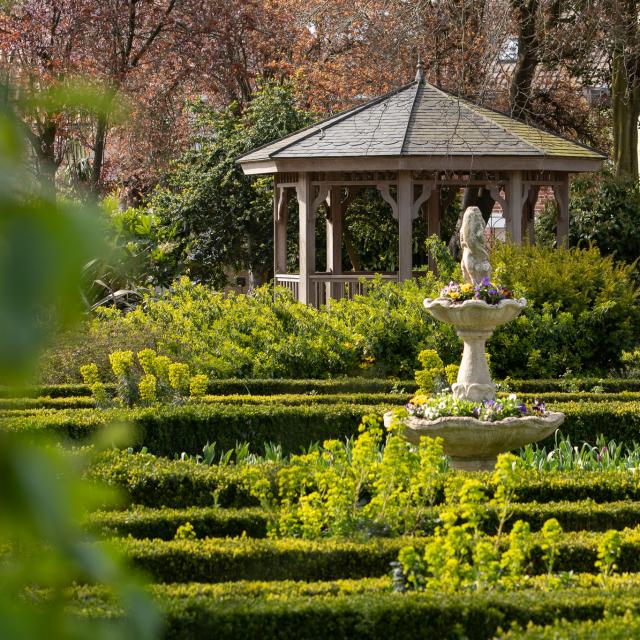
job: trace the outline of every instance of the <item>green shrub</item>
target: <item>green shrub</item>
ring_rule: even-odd
[[[245,535],[254,538],[265,538],[269,514],[261,508],[252,507],[241,509],[214,507],[184,507],[176,509],[165,508],[155,509],[139,506],[133,506],[125,511],[103,511],[92,513],[84,524],[93,531],[109,536],[132,536],[136,538],[160,538],[166,540],[173,539],[176,529],[186,522],[191,522],[199,537],[231,537]],[[624,501],[600,504],[588,500],[573,502],[527,503],[513,503],[512,508],[512,518],[505,523],[504,531],[509,533],[515,521],[520,520],[528,523],[532,531],[538,531],[548,519],[555,516],[564,531],[581,531],[585,530],[603,532],[611,528],[619,529],[638,526],[640,522],[640,503]],[[489,508],[481,528],[485,533],[492,534],[497,530],[499,519],[495,509]],[[433,532],[436,525],[432,513],[423,513],[421,528],[427,532]],[[212,499],[209,494],[208,499],[211,504]]]
[[[327,580],[381,576],[388,573],[390,565],[403,547],[411,545],[421,554],[431,538],[396,537],[391,539],[377,538],[365,543],[330,540],[315,541],[292,539],[279,540],[244,538],[208,538],[200,540],[138,540],[131,538],[114,539],[127,557],[137,566],[161,582],[222,582],[232,580]],[[597,574],[598,546],[606,534],[582,533],[561,533],[553,544],[553,572],[581,572]],[[637,572],[640,568],[640,529],[621,531],[620,555],[617,564],[621,572]],[[542,533],[533,533],[532,538],[528,574],[533,575],[547,574],[549,569],[548,542]]]
[[[67,338],[60,338],[65,360],[64,372],[73,361],[79,368],[90,356],[104,378],[108,354],[121,345],[120,337],[135,335],[152,336],[157,353],[189,365],[190,370],[205,373],[212,378],[266,378],[325,377],[349,374],[411,376],[418,363],[418,354],[425,349],[434,349],[445,365],[459,363],[461,344],[452,326],[434,320],[422,305],[423,299],[442,285],[429,273],[418,282],[386,283],[376,279],[368,288],[368,295],[335,302],[319,311],[297,303],[284,291],[275,296],[269,287],[258,288],[252,296],[221,293],[183,278],[162,299],[148,299],[132,313],[103,310],[71,350]],[[611,258],[601,256],[596,249],[566,251],[496,244],[493,257],[497,280],[528,297],[529,305],[517,320],[499,328],[489,343],[493,371],[499,376],[553,377],[568,372],[603,372],[622,369],[622,354],[635,348],[640,327],[636,282],[633,267],[615,264]],[[63,381],[51,367],[45,366],[48,381]],[[100,353],[82,348],[85,343],[102,346]],[[48,362],[60,360],[53,350]],[[109,347],[110,335],[118,337]]]
[[[171,456],[177,453],[199,454],[206,442],[216,442],[219,448],[225,450],[233,449],[237,442],[248,442],[256,453],[264,452],[264,442],[276,442],[281,444],[284,453],[294,452],[329,438],[343,439],[355,435],[362,417],[376,411],[380,413],[391,407],[347,404],[279,406],[278,404],[254,405],[187,404],[182,406],[164,405],[124,409],[94,410],[85,409],[53,411],[45,410],[31,412],[27,415],[8,416],[4,418],[2,428],[11,431],[54,436],[63,440],[82,441],[112,422],[128,422],[134,427],[133,442],[135,446],[145,447],[157,454]]]
[[[640,637],[640,618],[636,612],[632,614],[630,609],[622,616],[608,615],[602,619],[582,621],[569,621],[564,619],[554,624],[542,627],[533,625],[522,631],[514,630],[499,636],[499,640],[559,640],[583,640],[587,638],[591,640],[628,640],[629,638]]]
[[[208,506],[214,504],[214,495],[221,506],[230,507],[256,506],[259,501],[249,493],[242,470],[234,466],[210,466],[187,460],[171,460],[146,453],[132,453],[114,450],[100,453],[87,472],[88,478],[121,487],[128,493],[132,502],[153,507],[166,507]],[[589,501],[594,503],[593,518],[607,518],[598,514],[599,505],[627,501],[640,502],[640,480],[628,471],[592,472],[543,472],[529,471],[518,479],[516,494],[519,503],[555,503]],[[551,516],[544,504],[537,506],[529,505],[533,527],[537,517],[540,523]],[[279,466],[267,464],[264,468],[265,477],[273,477]],[[437,503],[443,500],[443,478],[434,484],[439,488]],[[489,474],[476,473],[471,476],[480,478],[488,485]],[[559,513],[566,509],[558,504]],[[534,515],[539,508],[539,516]]]
[[[247,468],[247,478],[252,490],[270,516],[269,535],[314,539],[330,536],[349,537],[414,533],[422,528],[422,514],[430,511],[438,496],[436,481],[445,466],[441,439],[423,438],[417,448],[410,446],[394,427],[384,434],[379,416],[364,416],[356,441],[345,443],[335,440],[325,440],[321,446],[303,455],[294,456],[277,471],[275,489],[258,469]]]
[[[221,640],[278,638],[282,640],[328,640],[356,638],[363,640],[422,640],[426,637],[439,638],[467,638],[471,640],[489,640],[514,623],[524,627],[530,622],[540,625],[551,624],[560,617],[573,621],[601,620],[607,611],[620,616],[627,610],[638,611],[636,589],[605,592],[600,589],[569,589],[547,593],[536,591],[456,595],[435,593],[423,594],[394,594],[387,591],[389,585],[376,580],[318,582],[316,583],[277,583],[249,582],[206,585],[202,584],[156,585],[150,589],[166,614],[166,638],[173,640],[214,637]],[[118,617],[118,609],[93,588],[79,587],[75,590],[76,607],[87,614]],[[532,635],[531,638],[585,638],[579,635]],[[597,625],[585,624],[584,630],[601,629],[604,640],[607,621]],[[514,640],[520,636],[513,632],[508,638]],[[613,638],[634,637],[619,634]],[[622,625],[613,626],[617,633]],[[632,633],[636,626],[628,626]]]
[[[209,466],[186,460],[172,460],[157,457],[147,453],[132,454],[125,451],[111,450],[98,454],[94,462],[86,472],[86,478],[120,488],[126,493],[132,503],[152,507],[165,507],[184,509],[191,506],[204,507],[216,504],[223,507],[239,507],[256,506],[259,502],[250,494],[241,471],[235,467]],[[264,469],[265,477],[269,477],[269,466]]]
[[[416,390],[416,383],[412,380],[378,379],[358,377],[354,378],[340,378],[323,380],[313,379],[244,379],[234,378],[218,380],[208,380],[207,393],[214,395],[266,395],[303,394],[311,396],[337,394],[370,393],[410,393]],[[34,385],[21,390],[21,394],[27,397],[49,396],[54,397],[87,396],[91,395],[91,390],[87,384],[61,384],[59,385]],[[15,396],[16,390],[0,386],[0,398],[8,398]],[[115,384],[105,383],[105,389],[111,394],[115,394]],[[640,390],[640,380],[636,385]]]
[[[6,430],[46,434],[63,439],[82,440],[110,422],[129,422],[136,428],[135,445],[145,447],[157,454],[170,456],[183,451],[192,454],[199,454],[206,442],[216,442],[219,448],[225,450],[234,448],[236,442],[248,442],[254,452],[261,453],[265,442],[276,442],[281,444],[285,454],[306,448],[312,443],[334,438],[342,439],[356,434],[358,425],[364,416],[373,413],[380,415],[398,404],[312,404],[305,405],[281,406],[277,403],[262,405],[189,404],[181,406],[161,405],[157,407],[101,410],[82,409],[53,411],[44,409],[4,416],[2,428]],[[606,433],[609,439],[632,442],[640,431],[640,402],[609,402],[603,403],[569,402],[553,404],[554,409],[565,413],[566,417],[562,427],[562,433],[573,441],[595,443],[601,433]],[[552,445],[555,438],[551,436],[539,444]]]
[[[493,368],[497,376],[553,377],[572,371],[605,371],[622,369],[622,352],[634,349],[640,327],[640,310],[638,304],[638,291],[632,266],[616,264],[610,257],[602,257],[597,249],[552,249],[536,246],[517,247],[509,244],[496,243],[492,258],[497,280],[528,299],[527,308],[516,320],[499,328],[489,342]]]
[[[180,526],[190,523],[199,538],[210,537],[233,537],[245,534],[252,538],[266,538],[267,517],[263,510],[258,508],[237,509],[214,507],[184,507],[177,509],[162,508],[152,509],[134,505],[125,511],[100,511],[92,513],[83,524],[91,530],[106,536],[132,536],[136,538],[159,538],[165,540],[172,540]]]
[[[418,388],[418,393],[429,394],[433,393],[438,390],[446,383],[445,376],[444,364],[442,360],[434,349],[424,349],[418,355],[418,359],[422,368],[415,371],[415,377]],[[450,367],[456,365],[447,365]]]
[[[177,540],[195,540],[197,537],[196,531],[191,523],[187,521],[183,524],[179,526],[175,534],[174,539]]]
[[[604,255],[612,255],[618,260],[634,263],[640,255],[640,234],[636,222],[640,213],[640,182],[629,177],[617,176],[605,171],[597,174],[588,174],[577,177],[572,183],[570,206],[571,223],[570,228],[570,240],[572,245],[585,245],[592,242]]]

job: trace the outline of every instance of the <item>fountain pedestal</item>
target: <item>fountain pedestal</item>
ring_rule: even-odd
[[[458,336],[463,340],[464,344],[463,356],[460,366],[457,382],[452,385],[453,396],[457,399],[466,399],[477,402],[495,399],[496,395],[496,387],[491,378],[486,357],[485,344],[492,334],[492,330],[465,330],[457,330]]]

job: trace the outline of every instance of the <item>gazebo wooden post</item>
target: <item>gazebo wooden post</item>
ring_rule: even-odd
[[[412,278],[412,223],[413,193],[412,172],[405,170],[399,170],[398,175],[397,198],[398,230],[399,228],[398,277],[398,281],[404,281]]]
[[[287,267],[287,230],[288,208],[288,192],[286,188],[277,186],[276,178],[274,176],[274,275],[286,273]]]
[[[506,190],[506,199],[508,207],[507,223],[507,228],[511,241],[516,244],[521,244],[522,240],[522,234],[523,196],[523,184],[521,171],[513,171],[509,173],[509,181]]]
[[[561,176],[561,184],[553,185],[553,190],[557,205],[557,227],[556,243],[558,247],[568,245],[569,225],[569,174],[565,172]]]
[[[313,193],[311,181],[311,176],[309,172],[300,172],[296,188],[299,211],[299,268],[298,301],[304,304],[315,304],[312,285],[309,276],[315,272],[315,213],[313,205]]]
[[[326,234],[327,272],[337,275],[342,273],[342,226],[343,216],[342,187],[333,184],[330,189],[329,215],[327,219]],[[329,288],[330,296],[335,299],[339,299],[342,293],[342,289],[340,283],[331,283]]]

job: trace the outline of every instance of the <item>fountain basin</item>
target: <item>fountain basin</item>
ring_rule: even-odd
[[[438,298],[434,299],[426,298],[424,302],[424,306],[434,318],[443,322],[454,325],[457,331],[485,331],[492,332],[495,328],[516,318],[526,306],[526,299],[505,299],[495,304],[489,304],[482,300],[467,300],[463,302],[457,302],[448,298]]]
[[[491,470],[495,467],[497,455],[543,439],[556,431],[564,420],[564,413],[549,412],[543,416],[510,417],[494,422],[482,421],[472,417],[452,416],[441,417],[433,420],[411,416],[401,419],[404,426],[403,436],[410,442],[417,446],[421,437],[442,438],[444,442],[444,451],[452,460],[452,467],[457,470],[468,471]],[[385,426],[389,427],[393,419],[393,412],[387,412],[384,417]]]

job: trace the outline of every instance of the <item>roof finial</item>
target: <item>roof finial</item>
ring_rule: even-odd
[[[417,65],[416,72],[415,81],[418,82],[422,83],[424,80],[424,71],[420,53],[418,55]]]

